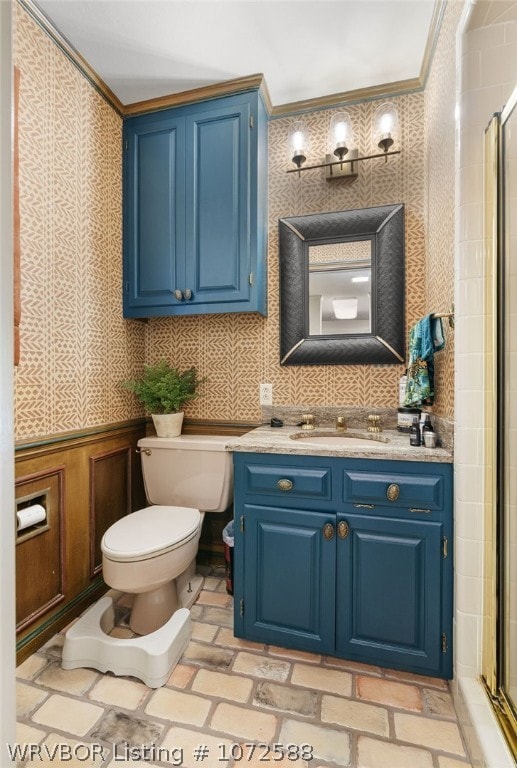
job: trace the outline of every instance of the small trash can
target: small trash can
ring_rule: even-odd
[[[233,562],[234,540],[234,520],[232,519],[224,528],[222,532],[222,536],[224,544],[224,550],[226,573],[226,590],[228,594],[233,595]]]

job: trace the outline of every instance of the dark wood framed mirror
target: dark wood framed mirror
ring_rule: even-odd
[[[405,250],[404,205],[399,204],[285,218],[279,220],[280,275],[280,361],[282,365],[397,364],[404,362]]]

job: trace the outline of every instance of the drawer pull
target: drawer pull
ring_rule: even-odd
[[[347,522],[345,521],[340,521],[338,524],[337,529],[338,533],[338,537],[342,539],[346,539],[348,536],[350,532],[349,526]]]
[[[293,489],[294,484],[291,480],[287,479],[281,479],[277,481],[277,488],[282,491],[289,491]]]
[[[400,486],[396,483],[391,483],[387,488],[386,492],[386,496],[389,501],[394,502],[398,500],[400,493]]]
[[[374,509],[375,507],[375,505],[373,504],[361,503],[354,503],[354,507],[359,508]]]
[[[429,514],[433,511],[431,509],[421,508],[410,508],[409,511],[413,513],[420,513]]]
[[[334,526],[330,523],[326,523],[323,527],[323,535],[326,540],[329,541],[334,537]]]
[[[184,296],[182,291],[178,289],[175,289],[173,292],[175,298],[179,301],[183,300]]]

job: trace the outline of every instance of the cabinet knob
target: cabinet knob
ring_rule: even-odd
[[[337,527],[338,537],[342,539],[346,539],[350,533],[350,529],[348,523],[345,521],[340,521]]]
[[[279,479],[277,482],[277,486],[279,490],[284,491],[289,491],[293,489],[294,484],[291,480],[287,479]]]
[[[183,300],[184,296],[182,291],[178,289],[175,289],[173,292],[175,298],[179,301]]]
[[[184,296],[185,300],[190,300],[194,297],[193,296],[192,290],[187,288],[184,292]]]
[[[399,497],[400,493],[400,486],[396,483],[392,483],[387,487],[386,494],[387,499],[392,502],[396,501]]]
[[[326,540],[329,541],[334,537],[334,526],[330,523],[326,523],[323,527],[323,535]]]

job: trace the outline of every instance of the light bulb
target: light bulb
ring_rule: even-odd
[[[328,140],[330,153],[332,153],[341,160],[342,160],[352,147],[354,140],[353,132],[350,117],[348,113],[343,111],[334,114],[331,120]]]
[[[308,132],[304,123],[300,121],[297,121],[291,125],[289,132],[289,146],[290,158],[295,165],[299,168],[305,162],[308,148]]]
[[[303,149],[304,145],[304,135],[302,131],[298,130],[293,133],[292,142],[292,147],[294,152],[299,151]]]
[[[395,106],[391,103],[386,103],[380,105],[376,110],[374,117],[373,137],[375,143],[383,152],[387,153],[391,146],[393,145],[395,140],[394,136],[398,133],[398,118]]]
[[[380,129],[381,133],[385,134],[387,133],[391,133],[393,122],[393,116],[389,113],[385,113],[387,114],[382,115],[380,122]]]
[[[334,133],[336,142],[342,142],[346,141],[347,135],[347,125],[343,122],[336,123]]]

